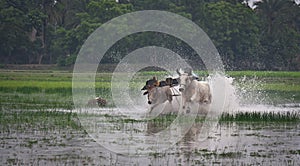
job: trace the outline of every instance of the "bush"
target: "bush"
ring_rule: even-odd
[[[77,55],[72,55],[70,56],[69,56],[66,58],[65,65],[68,66],[75,64],[75,60],[76,62]]]
[[[66,66],[66,58],[63,56],[59,56],[57,59],[57,65],[60,66]]]
[[[74,64],[75,64],[75,62],[77,57],[76,55],[73,55],[69,56],[59,56],[57,60],[57,65],[61,67],[62,66],[70,66]]]

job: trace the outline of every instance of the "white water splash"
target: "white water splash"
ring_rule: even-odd
[[[219,101],[214,103],[215,104],[221,105],[222,104],[224,105],[223,108],[222,112],[233,113],[237,111],[239,107],[239,100],[236,94],[236,89],[233,85],[233,78],[231,77],[226,77],[225,75],[221,74],[215,74],[210,76],[209,75],[208,81],[211,87],[212,91],[212,100],[215,101]],[[218,98],[223,98],[223,96],[220,96],[219,91],[216,90],[215,87],[220,87],[218,86],[223,86],[225,94],[225,96],[224,101]],[[225,103],[220,103],[223,102]]]
[[[227,113],[234,114],[238,112],[257,112],[268,113],[272,112],[277,113],[296,112],[300,112],[300,104],[296,103],[274,104],[269,98],[268,94],[264,92],[261,86],[263,84],[263,80],[260,80],[256,77],[247,78],[246,76],[239,78],[241,79],[235,80],[234,78],[226,76],[225,74],[217,74],[209,76],[208,80],[212,89],[213,94],[212,95],[213,100],[219,101],[219,92],[214,90],[214,87],[220,86],[220,84],[224,84],[225,93],[225,97],[224,106],[222,112]],[[223,104],[221,103],[214,103],[217,104]]]

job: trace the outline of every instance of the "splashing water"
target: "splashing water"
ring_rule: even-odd
[[[236,90],[234,86],[233,85],[233,78],[231,77],[226,77],[225,75],[221,74],[216,74],[209,76],[208,81],[212,89],[212,98],[214,101],[216,100],[220,102],[214,104],[223,104],[223,110],[222,112],[232,113],[237,111],[239,106],[239,100],[236,94]],[[223,84],[223,88],[225,94],[224,101],[218,98],[220,98],[219,91],[213,90],[216,88],[214,87],[222,86],[218,84]],[[223,102],[225,103],[220,103]]]
[[[256,76],[252,77],[253,78],[248,78],[245,76],[244,76],[236,80],[239,83],[236,83],[235,87],[237,87],[236,89],[239,100],[240,99],[239,103],[243,105],[249,105],[266,104],[268,96],[267,95],[263,90],[261,85],[263,84],[263,81],[258,79]]]
[[[300,112],[300,108],[299,103],[286,103],[276,104],[268,94],[263,90],[262,86],[264,82],[256,77],[247,78],[246,76],[236,79],[232,77],[227,76],[224,74],[216,74],[209,77],[208,80],[212,88],[213,93],[213,99],[218,99],[219,96],[218,91],[214,91],[213,88],[217,86],[222,82],[224,83],[225,95],[225,99],[224,103],[223,112],[233,114],[240,112],[259,112],[268,113],[272,112],[277,113],[296,112]],[[287,99],[282,99],[282,101],[289,100]],[[215,103],[218,104],[223,104],[221,103]]]
[[[212,100],[216,102],[212,103],[218,105],[223,105],[223,110],[219,110],[226,113],[234,114],[240,112],[275,112],[300,111],[299,103],[294,103],[292,104],[288,103],[276,104],[268,95],[263,89],[262,86],[264,82],[255,76],[248,78],[246,76],[238,78],[234,78],[226,75],[222,73],[214,73],[206,79],[209,83],[211,87],[212,95]],[[147,103],[147,97],[142,95],[140,89],[144,84],[145,80],[149,77],[141,76],[143,74],[137,74],[131,81],[133,84],[138,85],[138,89],[131,89],[130,93],[132,98],[136,99],[135,103],[140,109],[139,113],[143,112],[143,115],[150,107]],[[156,73],[155,75],[158,79],[162,80],[168,77],[172,77],[175,78],[179,76],[174,73]],[[223,92],[224,90],[225,97],[221,95],[219,90],[215,90],[219,87]]]

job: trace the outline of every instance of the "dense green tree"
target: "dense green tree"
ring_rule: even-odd
[[[299,7],[295,2],[288,0],[265,0],[255,3],[256,7],[257,6],[255,10],[260,17],[262,21],[262,27],[261,42],[265,52],[261,52],[264,57],[264,63],[267,69],[286,70],[291,69],[295,69],[294,66],[293,61],[300,52],[299,44],[300,42],[300,36],[299,29],[297,29],[297,20],[299,20],[300,15],[300,11]]]
[[[0,3],[0,20],[1,18],[0,25],[0,42],[1,50],[0,54],[1,58],[4,61],[1,63],[18,63],[20,59],[29,62],[23,57],[16,57],[13,55],[19,52],[27,52],[27,50],[30,46],[27,44],[29,40],[27,36],[28,28],[26,25],[26,16],[25,16],[23,11],[20,9],[18,4],[10,5],[8,2],[2,1]]]
[[[58,63],[64,65],[72,64],[83,43],[92,32],[101,25],[113,18],[129,12],[140,10],[164,10],[176,13],[190,19],[199,25],[209,36],[213,41],[221,54],[223,60],[229,69],[258,69],[299,70],[300,66],[295,59],[300,59],[300,13],[299,6],[293,0],[263,0],[256,3],[256,9],[250,8],[247,4],[250,0],[133,0],[34,0],[2,0],[0,4],[0,63]],[[154,45],[168,48],[181,55],[190,62],[197,63],[194,59],[196,53],[182,41],[171,36],[153,32],[147,32],[128,36],[118,42],[108,51],[103,60],[106,63],[116,63],[124,56],[135,49],[150,45]]]
[[[255,10],[256,10],[259,15],[260,15],[262,19],[266,29],[263,31],[266,31],[267,34],[275,34],[279,32],[282,24],[294,18],[288,17],[287,16],[290,11],[290,7],[292,6],[293,2],[288,0],[265,0],[263,1],[259,1],[254,4],[257,6]]]
[[[211,38],[221,54],[224,61],[228,67],[240,68],[244,66],[253,67],[257,67],[259,59],[256,55],[259,47],[258,19],[252,10],[244,5],[239,3],[235,4],[223,1],[214,3],[207,3],[203,11],[203,18],[196,22],[203,27],[203,28]]]
[[[53,11],[55,0],[24,1],[18,0],[10,1],[1,1],[1,32],[4,32],[1,35],[3,46],[1,46],[1,56],[8,57],[12,57],[11,63],[41,63],[44,56],[47,56],[47,36],[48,22],[50,25],[50,21],[54,20],[54,13]]]
[[[102,24],[113,18],[129,12],[133,11],[131,4],[121,4],[111,0],[90,0],[81,5],[81,10],[76,11],[75,15],[73,16],[73,20],[71,24],[64,21],[66,24],[59,28],[59,29],[54,35],[56,37],[53,43],[56,47],[52,48],[57,51],[57,47],[61,46],[59,50],[60,54],[58,60],[61,65],[68,61],[67,59],[74,59],[79,51],[81,47],[84,42],[92,32]],[[75,10],[70,8],[70,12],[75,12]],[[72,6],[76,6],[81,3],[76,3]]]

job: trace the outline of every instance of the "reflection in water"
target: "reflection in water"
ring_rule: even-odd
[[[82,165],[86,164],[117,165],[178,165],[217,164],[224,165],[257,164],[257,163],[269,165],[287,164],[296,165],[300,162],[299,156],[300,150],[300,123],[294,123],[219,123],[214,133],[207,140],[200,142],[196,142],[197,136],[202,133],[198,130],[201,126],[201,121],[190,130],[182,140],[163,153],[151,153],[147,155],[139,156],[128,156],[114,153],[102,147],[94,141],[82,130],[66,129],[55,129],[44,131],[40,128],[26,126],[27,130],[19,130],[13,126],[8,130],[2,130],[1,135],[1,165],[27,164],[40,165],[59,164]],[[149,122],[146,126],[153,132],[157,132],[161,126]],[[140,143],[139,147],[143,148],[149,142]],[[131,124],[125,124],[127,127]]]
[[[94,112],[91,117],[98,120],[98,125],[103,125],[109,129],[101,131],[101,136],[109,136],[110,146],[117,144],[121,144],[124,139],[135,139],[135,145],[139,152],[135,155],[130,156],[113,152],[102,146],[96,142],[82,129],[52,127],[45,129],[46,126],[28,123],[13,125],[0,126],[1,131],[0,136],[0,165],[83,165],[87,164],[104,165],[199,165],[252,165],[260,164],[265,165],[298,165],[300,162],[300,121],[291,123],[283,122],[219,122],[217,126],[208,138],[202,141],[198,141],[202,134],[203,121],[198,119],[196,122],[180,141],[173,144],[170,148],[163,151],[153,151],[148,147],[159,147],[164,145],[160,145],[153,135],[167,128],[173,121],[177,115],[163,115],[152,120],[147,121],[132,119],[117,114],[109,116],[113,111],[109,109]],[[285,106],[281,111],[285,112],[290,110],[299,112],[299,108],[294,105],[291,107]],[[276,110],[280,111],[279,107],[265,107],[257,106],[255,109],[261,108],[263,110]],[[130,136],[122,138],[122,132]],[[249,112],[250,110],[245,107],[241,109]]]

